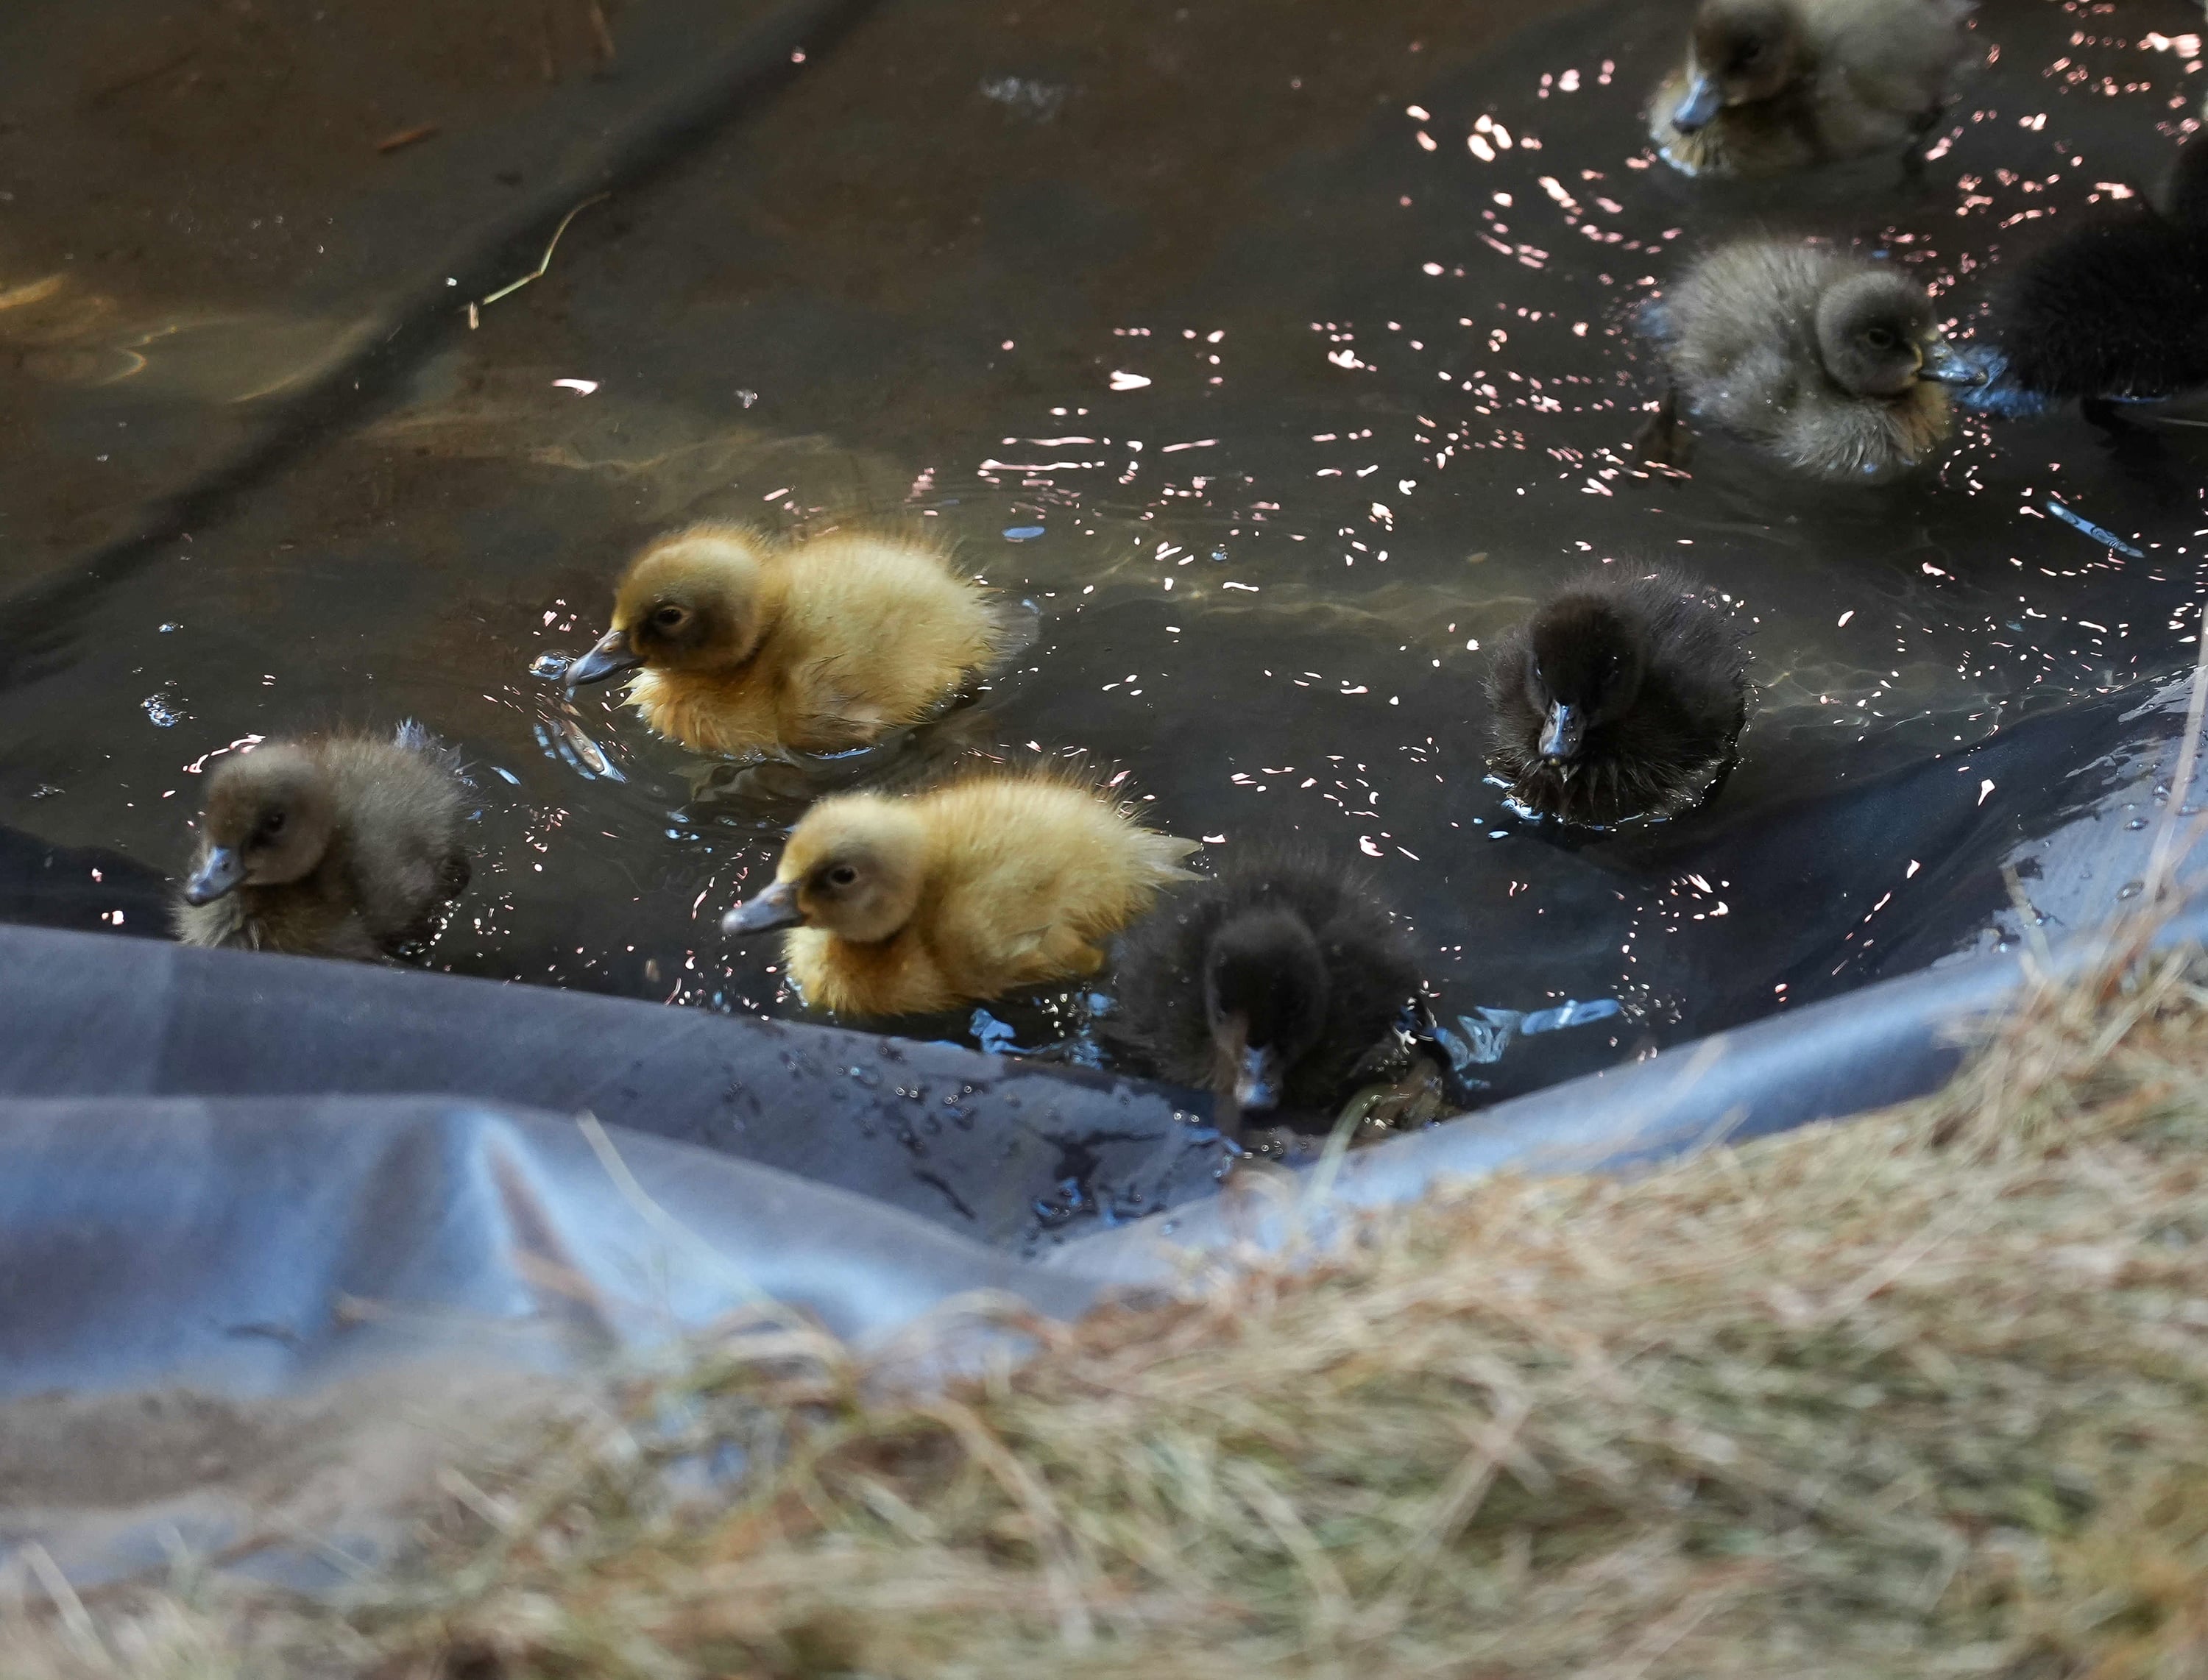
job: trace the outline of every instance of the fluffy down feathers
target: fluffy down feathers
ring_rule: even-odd
[[[249,753],[224,757],[212,772],[190,884],[174,906],[176,932],[183,943],[366,960],[383,958],[422,933],[440,906],[464,889],[471,871],[463,837],[471,800],[456,754],[410,721],[390,740],[346,735],[267,743]]]
[[[1223,875],[1174,890],[1122,940],[1116,967],[1117,1012],[1107,1023],[1107,1034],[1163,1077],[1229,1098],[1234,1094],[1239,1053],[1246,1047],[1279,1047],[1277,1118],[1305,1129],[1325,1130],[1359,1083],[1379,1072],[1398,1047],[1395,1031],[1406,1006],[1419,991],[1419,976],[1407,940],[1361,872],[1299,850],[1239,849]],[[1235,995],[1226,963],[1238,930],[1244,935],[1283,921],[1308,931],[1309,940],[1280,941],[1269,1000]],[[1257,1017],[1269,1001],[1272,1016],[1297,1017],[1285,1046]],[[1297,945],[1310,954],[1299,964]]]
[[[784,945],[789,970],[810,1005],[846,1016],[873,1017],[931,1012],[1097,971],[1104,960],[1098,944],[1146,910],[1160,888],[1188,874],[1179,865],[1197,845],[1143,828],[1111,792],[1055,773],[993,771],[973,775],[908,799],[861,792],[821,801],[794,829],[769,891],[731,913],[724,926],[742,933],[796,922]]]
[[[1686,63],[1662,83],[1649,107],[1650,134],[1663,157],[1689,174],[1770,175],[1851,156],[1901,151],[1921,141],[1950,99],[1971,50],[1965,25],[1973,8],[1970,0],[1706,0],[1697,15]],[[1727,100],[1690,132],[1676,121],[1702,76],[1711,78]],[[1739,53],[1761,45],[1773,67],[1767,75],[1739,61]]]
[[[2160,399],[2208,387],[2208,145],[2197,141],[2181,149],[2163,209],[2139,201],[2093,212],[2035,251],[2020,255],[1999,270],[1984,336],[1999,357],[2002,385],[2045,399]]]
[[[785,750],[820,753],[848,749],[922,719],[1017,648],[1025,632],[1022,616],[971,579],[956,575],[943,555],[919,542],[859,532],[836,532],[794,546],[774,545],[736,527],[701,525],[659,540],[638,556],[621,584],[610,633],[576,669],[600,675],[639,665],[627,697],[654,729],[694,750],[749,758]]]
[[[1528,621],[1509,631],[1497,644],[1487,679],[1493,734],[1490,764],[1523,805],[1569,824],[1605,826],[1633,817],[1670,818],[1697,804],[1730,760],[1747,713],[1746,655],[1731,621],[1694,594],[1690,581],[1667,572],[1637,568],[1623,576],[1593,573],[1549,598]],[[1550,726],[1559,698],[1581,709],[1583,732],[1574,743],[1556,741]]]
[[[1939,378],[1968,376],[1939,336],[1929,298],[1903,273],[1867,261],[1785,240],[1750,237],[1720,247],[1693,263],[1677,282],[1651,321],[1677,393],[1695,417],[1754,441],[1797,470],[1829,479],[1860,482],[1893,475],[1923,462],[1950,436],[1953,423],[1948,395]],[[1882,336],[1899,371],[1865,390],[1844,359],[1851,347],[1837,342],[1829,299],[1855,297],[1864,312],[1864,331]]]

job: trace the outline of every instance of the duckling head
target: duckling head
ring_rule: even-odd
[[[1527,700],[1544,719],[1537,749],[1568,780],[1577,771],[1589,733],[1627,714],[1639,695],[1648,659],[1646,627],[1618,603],[1590,592],[1564,594],[1547,603],[1533,619],[1527,639],[1524,688]]]
[[[1799,16],[1785,0],[1703,0],[1691,29],[1691,76],[1687,92],[1671,114],[1672,125],[1684,134],[1704,129],[1726,108],[1773,99],[1800,78],[1805,68],[1805,47]]]
[[[315,868],[327,852],[337,826],[336,804],[327,775],[311,756],[294,746],[277,744],[225,759],[212,776],[201,828],[207,850],[183,890],[186,901],[195,905],[208,903],[241,885],[275,885],[298,880]]]
[[[772,615],[765,584],[765,559],[755,542],[743,533],[716,527],[679,533],[652,545],[636,558],[618,586],[611,629],[566,673],[570,688],[641,667],[692,672],[733,669],[750,659],[766,633]]]
[[[1204,994],[1208,1023],[1215,1052],[1215,1085],[1222,1094],[1231,1091],[1239,1111],[1261,1113],[1278,1107],[1287,1072],[1317,1043],[1324,1027],[1330,987],[1328,972],[1317,940],[1303,919],[1284,909],[1254,909],[1235,917],[1216,929],[1206,948]]]
[[[1828,375],[1846,392],[1857,397],[1890,399],[1905,395],[1922,380],[1964,384],[1975,382],[1980,375],[1942,339],[1929,297],[1901,273],[1875,271],[1853,274],[1827,289],[1817,303],[1815,324],[1819,356]]]
[[[722,925],[725,934],[743,935],[799,926],[821,929],[847,942],[871,945],[889,939],[909,924],[921,903],[927,849],[926,829],[908,803],[869,794],[829,799],[814,807],[794,830],[780,861],[773,885],[726,913]]]

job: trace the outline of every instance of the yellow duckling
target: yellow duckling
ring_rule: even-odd
[[[843,751],[921,719],[975,676],[1020,644],[1018,615],[975,581],[955,575],[940,553],[917,543],[864,533],[835,532],[795,546],[775,545],[740,527],[703,524],[657,540],[633,560],[618,588],[610,631],[566,673],[570,688],[633,669],[627,697],[655,730],[694,750],[739,756]]]
[[[1969,50],[1965,27],[1972,0],[1701,0],[1693,23],[1687,62],[1659,87],[1649,112],[1651,135],[1665,159],[1689,174],[1767,175],[1845,157],[1915,147],[1936,122]]]
[[[175,907],[176,928],[182,943],[364,960],[383,958],[424,931],[439,906],[464,890],[471,873],[462,836],[471,801],[457,754],[410,721],[390,741],[350,735],[273,743],[223,759],[212,774],[194,867]]]
[[[1146,911],[1161,886],[1191,875],[1179,866],[1197,845],[1142,827],[1109,790],[1049,771],[982,772],[902,800],[867,792],[830,798],[813,807],[791,833],[771,887],[727,913],[723,931],[737,936],[790,927],[784,948],[789,972],[812,1005],[854,1017],[927,1013],[1097,971],[1105,961],[1098,943]]]

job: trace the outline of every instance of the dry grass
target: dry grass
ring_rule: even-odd
[[[345,1615],[315,1617],[167,1596],[47,1623],[0,1659],[9,1680],[127,1674],[178,1680],[320,1673],[403,1677],[2043,1677],[2151,1680],[2208,1676],[2208,988],[2173,958],[2034,998],[1945,1093],[1884,1115],[1706,1155],[1637,1180],[1499,1179],[1371,1221],[1354,1245],[1304,1271],[1222,1267],[1180,1305],[1026,1329],[1045,1344],[1033,1361],[927,1398],[900,1397],[831,1343],[795,1327],[726,1345],[679,1379],[636,1384],[615,1410],[580,1407],[498,1465],[475,1466],[410,1569]],[[670,1493],[669,1465],[713,1463],[749,1467],[719,1493]]]

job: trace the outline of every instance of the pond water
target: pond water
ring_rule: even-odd
[[[1137,87],[1172,15],[1118,68],[1017,34],[930,33],[918,7],[885,7],[791,93],[653,185],[579,214],[544,280],[484,310],[390,407],[99,599],[69,653],[0,711],[0,825],[174,869],[210,753],[298,728],[418,718],[465,752],[481,795],[476,882],[427,959],[437,969],[741,1013],[795,1014],[770,947],[724,942],[720,913],[762,882],[806,794],[855,777],[915,776],[971,753],[1081,754],[1128,772],[1156,825],[1225,854],[1251,837],[1294,831],[1367,864],[1413,927],[1444,1017],[1616,999],[1622,1011],[1511,1042],[1478,1071],[1498,1094],[1527,1089],[1915,965],[1978,939],[1988,906],[1956,897],[1954,867],[2053,819],[2065,795],[2047,764],[1989,778],[1984,746],[2035,719],[2190,667],[2197,646],[2203,450],[2182,429],[2115,447],[2073,416],[1969,423],[1938,467],[1889,489],[1811,487],[1708,437],[1683,472],[1640,466],[1629,447],[1654,387],[1629,319],[1696,248],[1747,229],[1809,231],[1882,254],[1922,277],[1965,336],[2003,252],[2158,176],[2201,94],[2197,9],[1995,0],[1976,26],[1987,56],[1917,185],[1882,159],[1759,187],[1688,182],[1651,157],[1639,112],[1682,39],[1679,9],[1622,4],[1574,9],[1474,51],[1404,34],[1353,116],[1282,139],[1233,195],[1210,199],[1174,178],[1173,149],[1209,144],[1202,57]],[[867,519],[923,528],[1041,615],[1036,645],[980,702],[860,762],[716,777],[598,691],[569,700],[532,667],[596,637],[624,553],[666,525],[711,516],[799,532]],[[1485,651],[1533,598],[1580,567],[1659,560],[1690,570],[1749,627],[1756,696],[1739,767],[1713,807],[1671,824],[1569,837],[1515,817],[1484,774]],[[1197,9],[1245,16],[1243,81],[1291,103],[1330,72],[1309,33],[1274,43],[1247,5]],[[1023,1044],[1071,1028],[1071,998],[997,1011]],[[1114,136],[1144,123],[1166,164],[1132,181]],[[973,1041],[964,1017],[924,1028]]]

